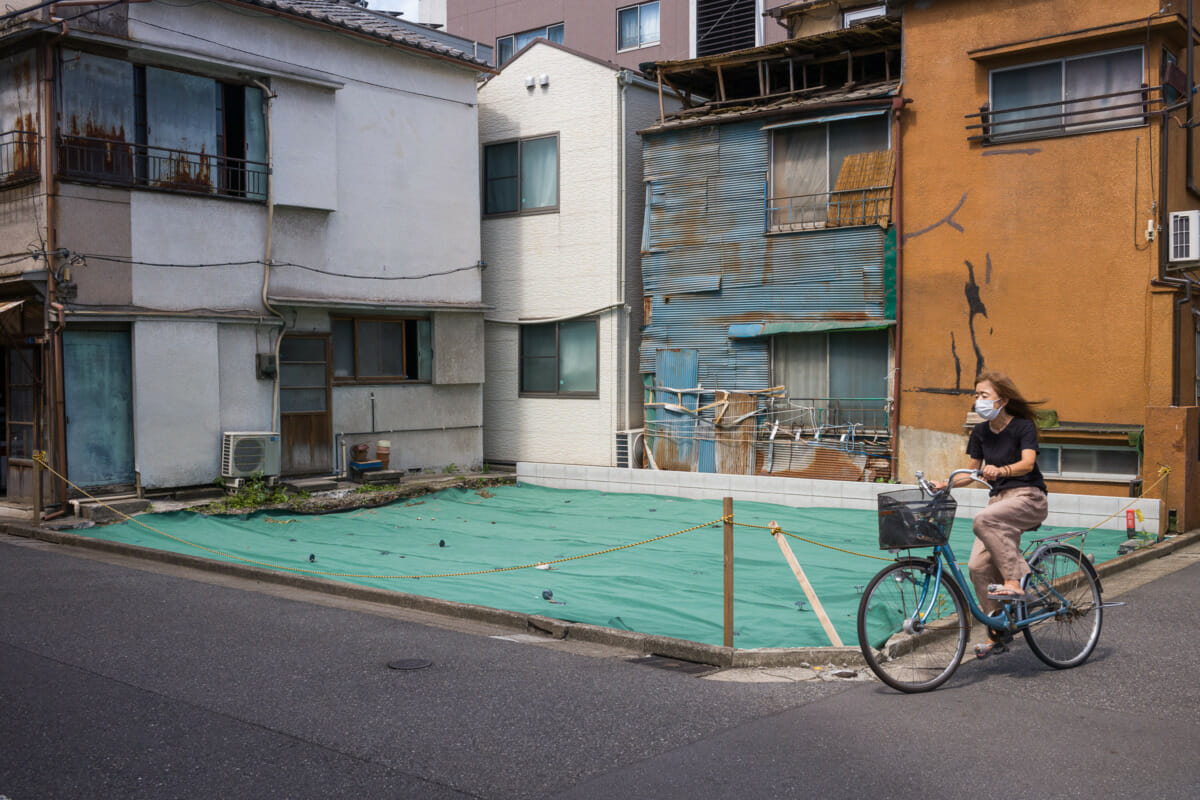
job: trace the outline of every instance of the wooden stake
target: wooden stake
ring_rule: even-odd
[[[831,642],[835,646],[842,647],[843,643],[833,626],[830,619],[823,608],[811,584],[807,578],[776,522],[771,520],[769,527],[785,558],[788,562],[814,610]]]
[[[733,548],[733,501],[731,497],[725,497],[723,503],[724,529],[724,602],[723,643],[725,647],[733,647],[733,561],[734,557]]]

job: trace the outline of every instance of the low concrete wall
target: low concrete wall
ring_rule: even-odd
[[[916,487],[911,485],[853,482],[636,469],[624,469],[530,462],[518,462],[516,471],[520,481],[545,487],[663,495],[691,499],[718,499],[728,496],[736,501],[770,503],[788,506],[876,510],[878,493]],[[1138,523],[1138,529],[1154,533],[1159,531],[1161,500],[1142,498],[1135,501],[1126,498],[1050,493],[1047,526],[1125,530],[1125,506],[1141,511],[1144,521]],[[960,488],[954,491],[960,518],[971,518],[987,504],[987,489]]]

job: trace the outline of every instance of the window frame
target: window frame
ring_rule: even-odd
[[[518,389],[518,397],[527,398],[590,399],[598,399],[600,395],[600,332],[599,317],[584,317],[543,323],[529,323],[518,326],[518,367],[517,371]],[[579,322],[591,322],[595,333],[595,391],[587,392],[576,392],[557,390],[553,392],[529,391],[525,390],[525,329],[551,325],[555,326],[555,352],[554,357],[556,386],[561,384],[561,324]]]
[[[847,28],[859,23],[869,20],[886,16],[887,10],[886,4],[882,3],[879,3],[846,10],[842,12],[842,28]]]
[[[1056,442],[1040,442],[1038,466],[1045,479],[1068,481],[1126,482],[1137,478],[1141,474],[1142,458],[1137,449],[1127,446],[1060,443]],[[1136,465],[1133,473],[1075,472],[1062,470],[1062,456],[1064,451],[1117,452],[1135,455]],[[1053,470],[1048,469],[1041,459],[1042,454],[1050,450],[1058,451],[1057,469]]]
[[[1035,109],[1035,116],[1051,113],[1055,102],[1062,108],[1060,116],[1066,117],[1070,112],[1066,111],[1067,76],[1066,65],[1070,62],[1137,51],[1140,55],[1141,65],[1141,79],[1138,83],[1138,88],[1146,87],[1146,47],[1139,44],[1027,62],[1016,65],[989,69],[986,123],[986,143],[999,143],[1054,138],[1141,127],[1148,124],[1148,114],[1136,115],[1130,114],[1128,119],[1118,119],[1113,122],[1099,121],[1072,123],[1064,118],[1060,125],[1054,128],[1047,124],[1050,120],[1033,120],[1040,130],[994,133],[997,126],[1018,125],[1024,121],[1019,119],[996,122],[994,118],[997,114],[1006,114],[1023,107],[996,110],[995,105],[995,76],[999,73],[1027,70],[1052,64],[1060,65],[1059,100],[1050,101],[1045,109]],[[1101,113],[1103,108],[1095,111],[1084,111],[1075,113]],[[1077,98],[1074,103],[1086,98]]]
[[[893,131],[886,112],[882,111],[876,113],[817,121],[798,120],[793,122],[774,125],[765,130],[769,135],[766,177],[764,219],[764,234],[775,235],[810,232],[816,230],[824,230],[829,227],[825,221],[835,190],[836,180],[830,180],[830,164],[832,128],[838,123],[879,117],[886,134],[888,152],[893,150],[895,144],[892,140]],[[799,197],[825,195],[824,212],[820,221],[809,223],[776,223],[772,218],[774,209],[772,202],[792,196],[775,194],[776,141],[781,135],[801,128],[822,128],[825,134],[824,159],[824,192]],[[838,225],[837,228],[878,225],[877,220],[854,225]],[[895,187],[889,184],[889,199]]]
[[[481,215],[486,218],[497,218],[559,213],[561,205],[561,141],[559,131],[549,133],[517,138],[512,138],[491,142],[481,145],[480,173],[481,185]],[[541,206],[528,209],[522,208],[522,199],[521,195],[523,155],[524,147],[527,142],[551,139],[555,139],[555,203],[551,206]],[[488,193],[487,157],[489,148],[512,144],[518,143],[517,168],[516,178],[517,184],[517,210],[505,211],[490,212],[487,207]]]
[[[661,42],[661,4],[659,0],[648,0],[642,2],[616,8],[616,44],[618,53],[627,52],[648,47],[659,46]],[[658,6],[659,20],[659,33],[658,38],[652,41],[641,41],[641,12],[642,8],[651,5]],[[638,44],[622,47],[621,38],[621,13],[636,9],[638,13]]]
[[[495,41],[495,66],[499,67],[511,60],[520,51],[516,47],[516,38],[541,30],[542,35],[534,37],[536,39],[540,38],[552,43],[563,44],[551,38],[551,30],[557,28],[562,30],[560,36],[565,42],[565,22],[559,22],[538,28],[534,28],[515,32],[497,37]],[[510,54],[508,58],[500,61],[500,53],[502,52],[501,43],[506,41],[510,44]]]
[[[140,63],[91,50],[72,48],[61,48],[55,59],[55,113],[54,134],[56,142],[55,175],[60,180],[117,185],[131,188],[262,203],[266,201],[265,182],[270,163],[248,159],[252,123],[266,134],[266,117],[260,110],[252,121],[248,92],[261,94],[262,88],[249,82],[217,77],[209,73],[170,66]],[[68,53],[114,62],[129,70],[132,140],[117,143],[66,132],[65,119],[70,101],[62,75]],[[210,114],[213,121],[214,150],[211,154],[151,143],[149,114],[151,110],[148,74],[152,71],[207,81],[213,85],[213,107],[200,109]],[[186,169],[210,170],[216,173],[208,184],[166,179],[158,159],[180,159]],[[105,154],[103,162],[117,165],[108,172],[70,166],[72,153],[79,162],[90,163],[101,150]],[[229,103],[240,97],[241,111]],[[233,121],[240,121],[240,131],[230,127]],[[241,153],[229,152],[240,147]]]
[[[330,353],[329,368],[332,385],[422,384],[431,384],[433,376],[433,342],[432,317],[420,315],[388,316],[379,315],[330,314]],[[409,322],[417,323],[426,322],[430,324],[429,345],[430,375],[426,378],[419,377],[420,369],[419,338],[416,345],[418,362],[416,366],[417,378],[411,378],[406,376],[376,376],[359,374],[358,326],[360,322],[403,324]],[[338,366],[337,330],[335,326],[336,322],[349,322],[353,324],[351,346],[353,359],[352,374],[348,376],[337,374]],[[406,340],[400,344],[407,373],[408,344]],[[405,329],[403,334],[406,338],[409,333]],[[414,326],[414,333],[418,332]]]

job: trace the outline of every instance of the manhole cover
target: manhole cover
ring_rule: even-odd
[[[660,669],[694,675],[704,675],[721,669],[713,665],[676,659],[660,656],[647,656],[630,659],[632,663],[648,666]]]
[[[431,666],[432,661],[424,659],[402,659],[387,663],[388,667],[395,670],[413,670],[422,669]]]

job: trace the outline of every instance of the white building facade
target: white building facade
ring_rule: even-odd
[[[621,467],[641,425],[642,390],[636,356],[641,316],[640,246],[644,200],[640,139],[635,132],[656,120],[659,104],[657,89],[629,71],[540,39],[519,53],[479,90],[482,194],[483,299],[490,307],[486,317],[486,381],[484,389],[484,456],[494,462],[546,462]]]
[[[37,449],[81,486],[139,485],[148,489],[210,483],[219,474],[224,431],[278,433],[282,475],[327,474],[341,467],[343,443],[390,441],[392,467],[423,468],[478,464],[482,458],[483,307],[480,294],[476,78],[485,65],[470,52],[424,36],[419,26],[338,2],[267,0],[182,6],[153,1],[77,12],[64,38],[42,8],[6,28],[0,58],[15,66],[0,88],[1,192],[6,209],[0,229],[5,254],[28,249],[27,258],[5,259],[0,299],[22,304],[7,314],[4,348],[8,395],[29,398],[28,408],[8,403],[6,423],[29,434],[9,456],[7,491],[16,500],[31,492],[21,467]]]

